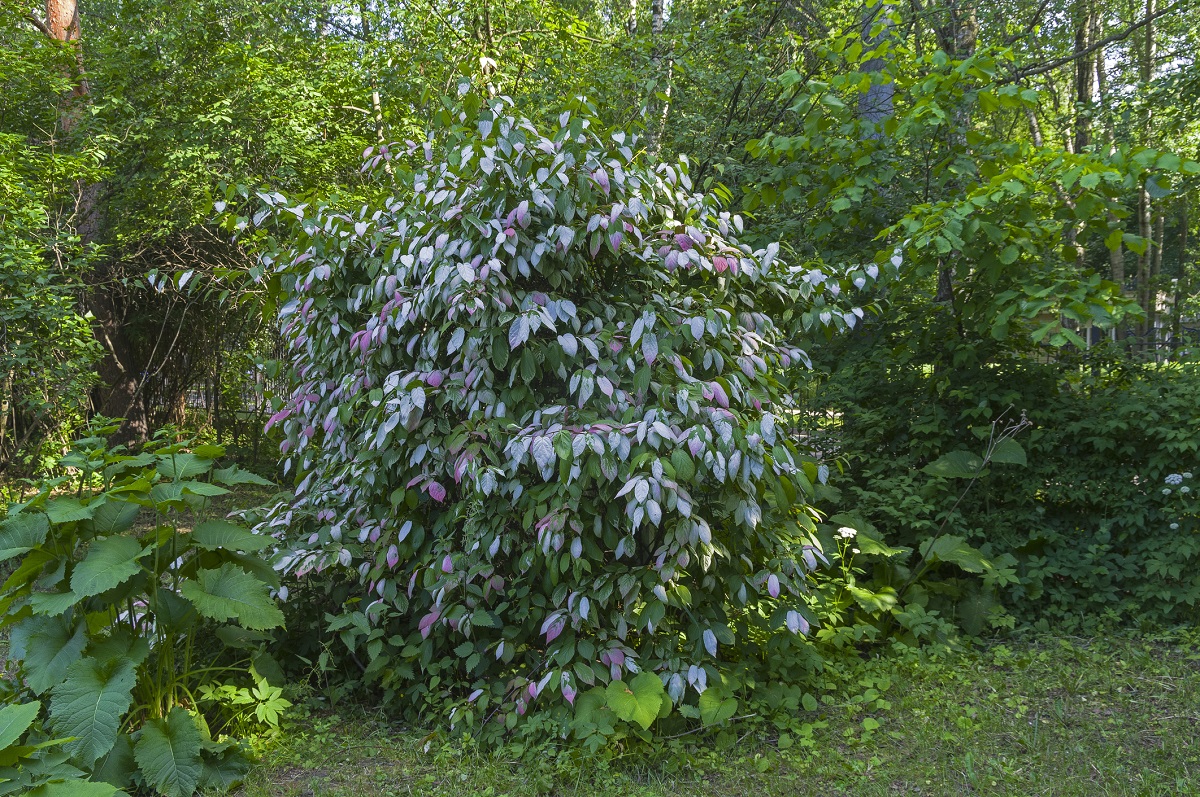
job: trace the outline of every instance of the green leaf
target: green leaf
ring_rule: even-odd
[[[189,479],[207,473],[212,467],[213,463],[211,459],[203,458],[190,453],[180,453],[171,455],[160,455],[156,469],[165,479],[176,480]]]
[[[128,733],[120,733],[112,749],[105,755],[98,759],[92,769],[92,777],[97,781],[101,781],[122,789],[128,786],[137,770],[137,765],[134,759],[132,742]]]
[[[59,592],[34,592],[29,599],[29,605],[34,614],[54,616],[62,614],[75,605],[80,597],[71,591],[61,591]]]
[[[991,462],[1020,465],[1023,466],[1028,464],[1026,454],[1022,446],[1016,441],[1010,438],[1002,439],[995,447],[991,457]]]
[[[122,536],[112,536],[92,542],[86,557],[76,565],[71,577],[71,589],[82,598],[96,595],[118,586],[139,572],[138,560],[143,554],[143,549],[135,538]]]
[[[648,731],[651,724],[657,719],[665,693],[660,679],[652,673],[641,673],[630,682],[618,681],[611,682],[606,691],[607,704],[620,719],[635,722]]]
[[[930,475],[948,478],[972,478],[979,474],[983,464],[982,458],[968,451],[955,451],[943,455],[933,462],[926,465],[921,471]]]
[[[63,617],[46,617],[36,616],[23,621],[13,629],[11,642],[13,655],[20,659],[28,685],[33,692],[40,695],[66,679],[69,668],[79,660],[88,641],[85,624],[71,625]]]
[[[978,550],[966,543],[964,538],[953,535],[947,535],[923,542],[919,549],[922,557],[954,564],[968,572],[975,573],[981,573],[990,568],[990,564]]]
[[[159,793],[172,797],[191,797],[202,775],[202,767],[200,759],[201,737],[199,730],[187,711],[179,707],[174,707],[165,719],[151,719],[143,725],[140,737],[134,747],[134,757],[145,778]]]
[[[206,521],[196,526],[191,535],[192,542],[199,547],[208,550],[225,549],[252,552],[261,550],[273,544],[275,540],[269,536],[257,534],[227,521],[218,519]]]
[[[119,793],[119,789],[109,783],[89,781],[80,779],[71,779],[69,780],[58,780],[45,783],[28,792],[26,797],[111,797]]]
[[[180,589],[181,594],[191,601],[201,615],[220,622],[236,619],[246,628],[260,630],[282,626],[284,619],[282,613],[269,596],[267,585],[257,578],[231,563],[226,563],[216,570],[204,569],[197,572],[195,579],[184,580]]]
[[[716,687],[709,687],[699,696],[699,705],[702,722],[706,725],[720,724],[731,718],[736,712],[738,704],[736,699],[726,695],[723,689]]]
[[[229,494],[230,490],[221,486],[212,484],[205,482],[192,480],[179,482],[184,491],[189,494],[210,497],[214,497]]]
[[[136,671],[132,662],[116,659],[102,662],[86,657],[68,668],[66,680],[54,687],[50,708],[51,721],[56,733],[75,738],[63,748],[88,768],[114,746],[122,717],[132,704],[132,690],[136,683]]]
[[[36,718],[41,708],[39,701],[18,705],[10,705],[0,708],[0,752],[16,743]]]
[[[694,463],[685,449],[681,447],[674,450],[671,455],[670,460],[676,471],[678,481],[683,482],[690,482],[695,476],[696,471]]]
[[[503,623],[499,616],[495,613],[482,608],[476,608],[471,615],[471,623],[473,627],[492,628],[503,628]]]
[[[67,497],[60,497],[47,502],[45,510],[50,522],[56,524],[81,521],[91,519],[102,502],[97,501],[85,506],[79,499]]]
[[[0,525],[0,563],[15,556],[23,554],[44,543],[49,529],[49,518],[40,512],[25,512],[6,519]]]
[[[109,499],[97,508],[91,519],[91,530],[98,535],[105,536],[122,532],[128,530],[133,524],[141,508],[138,504],[126,501]]]
[[[264,486],[273,486],[274,483],[254,473],[239,468],[235,465],[228,468],[214,470],[212,474],[213,479],[228,486],[235,486],[245,484],[252,484]]]
[[[242,781],[249,770],[249,762],[237,744],[209,744],[203,745],[201,754],[203,770],[198,787],[203,790],[218,790],[223,793]]]

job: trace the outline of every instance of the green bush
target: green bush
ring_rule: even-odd
[[[1044,362],[1017,352],[990,351],[980,365],[955,367],[898,358],[887,368],[875,360],[877,349],[865,346],[850,355],[820,393],[843,413],[844,423],[835,435],[851,464],[847,500],[893,544],[917,547],[948,518],[948,528],[991,556],[1013,555],[1018,582],[990,596],[976,596],[990,612],[999,598],[1019,619],[1074,623],[1107,615],[1124,621],[1170,624],[1194,620],[1200,592],[1200,531],[1191,479],[1200,446],[1200,370],[1195,362],[1138,365],[1104,346],[1087,354],[1063,352],[1061,361]],[[1029,461],[1024,468],[992,468],[955,508],[962,484],[921,472],[922,467],[949,451],[979,449],[979,433],[1005,411],[1025,413],[1033,427],[1020,437]],[[982,626],[976,616],[969,623],[973,630]]]
[[[230,493],[230,486],[264,481],[236,467],[214,467],[224,452],[220,446],[194,446],[162,438],[135,456],[108,447],[104,436],[117,430],[114,426],[94,428],[95,436],[77,441],[60,465],[69,475],[40,482],[33,497],[10,507],[0,526],[0,563],[21,557],[0,591],[0,626],[10,629],[10,655],[19,664],[22,691],[47,700],[46,727],[65,742],[62,755],[41,761],[41,769],[67,763],[96,782],[123,788],[132,785],[172,797],[187,797],[198,788],[226,787],[240,778],[247,764],[241,746],[229,735],[249,728],[247,706],[257,715],[258,727],[273,727],[287,701],[257,673],[278,671],[262,648],[266,632],[283,622],[269,591],[279,583],[269,562],[259,556],[274,541],[224,519],[204,517],[213,498]],[[5,792],[7,774],[0,768],[0,795]],[[237,680],[250,681],[250,688],[239,688]],[[34,783],[15,775],[12,783]]]
[[[367,153],[379,198],[364,205],[302,204],[268,193],[256,218],[287,243],[263,255],[282,288],[282,319],[291,350],[295,390],[270,421],[284,429],[284,466],[296,476],[296,500],[277,507],[265,524],[286,543],[285,572],[301,580],[345,572],[360,582],[355,596],[326,619],[372,681],[406,717],[447,717],[456,730],[503,732],[527,716],[523,729],[572,730],[597,744],[616,735],[646,735],[655,722],[720,721],[732,715],[738,673],[812,666],[806,581],[821,557],[811,500],[828,470],[801,452],[789,433],[790,401],[773,374],[808,359],[786,341],[763,307],[803,308],[853,294],[872,280],[865,272],[815,277],[778,261],[776,245],[755,251],[737,241],[743,221],[692,188],[686,161],[648,167],[635,160],[635,138],[596,131],[586,103],[565,111],[549,137],[495,103],[464,114],[447,110],[436,144]]]

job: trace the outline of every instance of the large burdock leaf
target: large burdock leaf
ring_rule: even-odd
[[[121,792],[111,784],[73,779],[64,779],[45,783],[27,793],[26,797],[111,797]]]
[[[206,521],[197,525],[191,534],[191,541],[196,545],[207,550],[221,549],[254,552],[274,544],[275,540],[269,536],[257,534],[227,521],[218,519]]]
[[[152,719],[143,726],[140,737],[134,748],[134,757],[147,781],[161,794],[171,797],[191,797],[203,772],[200,758],[201,736],[196,724],[184,709],[175,706],[165,719]]]
[[[111,750],[116,741],[122,716],[129,708],[132,701],[131,693],[136,681],[135,666],[129,661],[114,659],[102,662],[87,657],[68,667],[66,680],[54,687],[50,707],[50,718],[55,732],[60,736],[75,737],[63,747],[87,768],[99,758]]]
[[[140,543],[131,537],[111,536],[92,543],[87,555],[75,568],[71,578],[71,588],[80,598],[96,595],[118,586],[139,572],[140,568],[137,560],[144,554]]]
[[[40,695],[61,682],[67,677],[68,669],[80,659],[88,641],[84,623],[73,626],[63,617],[35,616],[20,622],[13,630],[10,653],[21,662],[28,685],[33,692]]]
[[[252,484],[264,486],[273,486],[273,482],[248,471],[243,470],[234,465],[224,469],[217,469],[213,471],[213,478],[220,483],[230,486],[245,484]]]
[[[167,479],[176,480],[189,479],[207,473],[212,467],[213,463],[211,459],[203,458],[190,453],[178,453],[171,455],[160,455],[156,468],[158,473]]]
[[[40,710],[40,703],[32,702],[21,705],[10,705],[0,708],[0,752],[17,741],[33,722]]]
[[[180,591],[183,596],[191,601],[201,615],[220,622],[236,619],[246,629],[263,630],[280,626],[284,623],[283,614],[270,598],[267,584],[232,563],[226,563],[216,570],[204,569],[197,572],[195,579],[188,579],[181,584]]]
[[[98,507],[91,519],[91,529],[98,535],[111,535],[125,531],[132,526],[141,508],[138,504],[129,501],[115,500],[111,498]]]
[[[46,515],[42,513],[27,512],[11,517],[0,523],[0,562],[25,553],[44,542],[49,529],[49,521]]]

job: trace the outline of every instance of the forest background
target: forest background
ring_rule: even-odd
[[[1154,631],[1194,623],[1200,591],[1200,516],[1190,485],[1200,443],[1197,187],[1200,182],[1200,14],[1187,0],[852,3],[814,1],[609,3],[442,0],[319,2],[0,0],[0,492],[9,503],[7,558],[50,544],[16,545],[22,513],[45,511],[88,551],[101,501],[84,501],[78,519],[44,510],[72,479],[115,502],[116,481],[88,481],[128,452],[144,451],[155,481],[201,478],[221,491],[258,480],[213,466],[235,461],[283,485],[299,479],[282,464],[311,429],[285,427],[303,363],[286,325],[299,240],[317,241],[305,215],[325,206],[393,212],[384,197],[409,191],[432,153],[488,142],[497,107],[574,140],[587,130],[630,135],[629,173],[666,163],[672,183],[710,196],[714,207],[745,219],[736,232],[767,268],[776,256],[791,269],[788,300],[760,308],[802,356],[773,362],[761,387],[796,404],[780,422],[808,469],[795,484],[830,573],[793,607],[775,606],[774,626],[806,630],[822,653],[793,653],[781,673],[733,676],[684,719],[717,726],[754,701],[753,677],[802,683],[823,655],[1023,630],[1093,633],[1100,627]],[[405,661],[429,664],[411,643],[447,619],[431,612],[385,634],[354,601],[364,585],[383,596],[395,546],[354,548],[323,537],[324,555],[355,567],[291,601],[287,635],[271,642],[324,674],[325,699],[405,692]],[[701,654],[770,657],[730,624],[690,632]],[[611,728],[576,713],[572,732],[598,746],[638,735],[640,706]],[[462,716],[465,694],[412,699],[400,713],[413,720]],[[55,583],[7,582],[9,626],[42,614],[30,597]],[[589,614],[572,596],[569,613],[538,620],[545,647]],[[166,516],[212,508],[148,493],[142,507]],[[787,575],[762,572],[745,582],[774,602]],[[703,603],[698,594],[661,600],[668,619]],[[303,525],[280,505],[249,520]],[[195,475],[163,462],[183,451],[202,460]],[[765,699],[810,710],[805,690]],[[722,308],[724,283],[692,298]],[[572,681],[555,677],[549,688],[574,703]],[[195,779],[144,781],[167,794]],[[264,673],[302,665],[255,657]],[[155,715],[170,738],[171,699]],[[218,753],[203,759],[215,785]],[[207,621],[222,614],[200,600]]]

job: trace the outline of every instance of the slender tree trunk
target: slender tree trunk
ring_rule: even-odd
[[[85,278],[88,290],[86,304],[93,317],[93,330],[105,351],[98,368],[102,391],[107,390],[98,403],[100,414],[127,419],[116,437],[121,443],[145,439],[148,433],[144,409],[138,395],[140,369],[125,333],[119,301],[110,285],[112,278],[111,270],[101,261],[89,270]],[[90,102],[90,92],[84,68],[78,9],[75,0],[46,0],[46,28],[55,39],[69,43],[75,51],[75,72],[71,76],[73,89],[65,99],[59,125],[65,138],[72,135]],[[101,205],[101,185],[93,183],[79,183],[73,225],[85,249],[99,246],[103,227],[103,211]]]
[[[1181,344],[1182,324],[1182,306],[1184,299],[1188,294],[1188,279],[1187,256],[1189,226],[1190,222],[1187,194],[1183,198],[1181,233],[1180,238],[1180,276],[1176,282],[1172,312],[1171,341],[1172,348],[1176,348]]]
[[[654,87],[647,103],[646,133],[647,137],[647,151],[656,156],[661,148],[661,140],[665,130],[670,104],[672,73],[672,64],[668,63],[664,71],[663,65],[665,17],[664,0],[651,0],[651,34],[652,38],[651,69],[654,79]]]
[[[1074,152],[1081,154],[1091,141],[1092,106],[1094,99],[1094,82],[1096,74],[1096,53],[1086,53],[1093,43],[1093,37],[1096,32],[1096,14],[1094,0],[1080,0],[1077,12],[1077,24],[1075,40],[1075,96],[1076,114],[1074,126]]]
[[[1137,293],[1139,302],[1145,314],[1143,324],[1143,334],[1147,334],[1151,331],[1150,320],[1152,313],[1152,305],[1155,299],[1150,281],[1152,247],[1147,247],[1137,257]],[[1155,0],[1146,0],[1145,6],[1147,22],[1144,31],[1143,60],[1141,66],[1141,79],[1144,85],[1149,83],[1154,77],[1155,37],[1153,18],[1155,11]],[[1139,195],[1137,213],[1140,236],[1149,242],[1153,236],[1153,209],[1150,195],[1143,182]],[[1146,135],[1150,128],[1152,113],[1147,105],[1142,121],[1142,129]]]
[[[863,134],[865,138],[878,139],[883,137],[882,125],[894,113],[894,84],[889,80],[878,82],[874,81],[865,93],[860,96],[858,107],[858,115],[865,128]],[[865,45],[870,48],[878,47],[891,33],[892,23],[890,16],[880,20],[882,5],[877,2],[863,23],[862,36]],[[867,60],[863,65],[863,71],[875,75],[881,74],[887,65],[883,59],[877,57]],[[877,23],[881,27],[877,34],[871,35]]]

